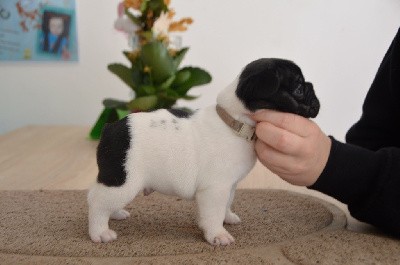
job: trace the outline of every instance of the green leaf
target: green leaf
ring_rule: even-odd
[[[184,48],[182,49],[178,52],[177,53],[175,57],[174,58],[174,63],[176,68],[178,68],[183,59],[187,52],[188,52],[189,48]]]
[[[186,82],[190,78],[191,72],[183,69],[177,72],[176,77],[172,85],[174,87],[178,87]]]
[[[129,9],[125,9],[125,15],[127,15],[130,20],[139,26],[141,25],[141,23],[140,19],[136,17],[131,13],[127,10]]]
[[[173,61],[167,50],[166,46],[162,43],[158,41],[154,41],[147,44],[142,47],[141,54],[141,58],[145,66],[150,67],[153,80],[157,85],[163,82],[168,78],[175,73],[176,69]]]
[[[129,57],[129,51],[123,51],[124,56],[130,61],[131,61]]]
[[[109,108],[104,108],[93,127],[92,128],[89,134],[89,138],[93,140],[97,140],[100,139],[103,128],[104,127],[106,123],[114,122],[114,121],[118,120],[118,117],[116,116],[115,109]]]
[[[152,10],[154,12],[154,16],[157,17],[160,15],[161,11],[167,11],[168,9],[169,8],[165,5],[164,0],[149,0],[148,4],[148,8]]]
[[[204,70],[200,68],[194,67],[186,67],[181,69],[181,71],[188,71],[190,72],[190,76],[186,81],[181,84],[180,84],[173,88],[181,95],[186,95],[186,94],[192,87],[206,84],[210,82],[211,82],[212,78],[210,74]]]
[[[142,72],[137,68],[133,68],[131,74],[132,81],[133,85],[133,90],[141,85],[143,78]]]
[[[141,93],[140,87],[143,85],[147,85],[151,83],[152,82],[148,82],[148,74],[147,74],[143,72],[143,68],[141,60],[136,60],[133,64],[132,62],[132,67],[131,72],[132,70],[131,76],[132,74],[132,80],[134,84],[134,90],[139,96],[143,96]]]
[[[107,108],[112,108],[127,109],[127,103],[129,103],[124,101],[108,98],[104,100],[103,101],[103,105]]]
[[[155,107],[158,101],[157,96],[153,95],[151,96],[139,97],[132,100],[128,105],[131,110],[147,111]]]
[[[116,112],[120,121],[122,119],[131,113],[131,111],[129,110],[120,109],[116,109]]]
[[[174,81],[176,77],[177,76],[173,75],[164,82],[160,85],[160,89],[165,90],[169,88]]]
[[[132,58],[129,56],[131,52],[127,51],[123,51],[124,56],[126,57],[128,61],[130,61],[133,65],[137,60],[137,59],[136,57],[133,61]]]
[[[189,100],[194,100],[198,98],[200,96],[186,95],[182,97],[182,99]]]
[[[132,78],[132,70],[124,65],[116,63],[117,64],[112,64],[108,65],[108,69],[113,73],[119,77],[123,82],[133,89],[134,89],[135,85]]]
[[[156,92],[156,90],[154,86],[144,85],[142,87],[141,85],[141,89],[147,94],[145,95],[154,95]]]
[[[148,1],[143,1],[140,6],[140,10],[142,13],[146,10]]]
[[[147,31],[144,31],[140,32],[140,36],[145,39],[145,40],[149,42],[153,41],[153,34],[151,30]]]
[[[176,102],[176,99],[174,99],[166,97],[166,98],[163,99],[162,102],[157,105],[158,110],[159,109],[163,108],[165,109],[169,109],[173,107],[171,106],[174,106]]]
[[[171,89],[167,89],[166,92],[166,97],[169,99],[176,100],[181,98],[181,95],[180,95],[175,91]]]

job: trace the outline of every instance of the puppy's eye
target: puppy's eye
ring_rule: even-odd
[[[293,92],[294,95],[297,96],[302,97],[304,93],[304,88],[302,84],[299,84],[295,90]]]

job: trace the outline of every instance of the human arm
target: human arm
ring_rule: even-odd
[[[356,185],[355,189],[360,191],[359,195],[355,197],[349,205],[349,211],[355,218],[382,228],[399,237],[400,236],[400,122],[400,32],[399,30],[383,59],[364,102],[362,115],[359,121],[351,127],[346,136],[347,146],[336,141],[333,145],[330,158],[331,164],[328,162],[326,174],[322,174],[318,182],[311,187],[327,193],[338,193],[329,189],[329,180],[335,175],[350,178],[349,185],[345,187],[339,196],[346,200],[344,193],[348,193]],[[350,172],[348,176],[339,171],[342,164],[344,168],[362,168],[365,172],[358,178],[356,173]],[[331,165],[335,165],[334,169]]]
[[[363,113],[360,119],[349,131],[346,136],[347,144],[341,143],[332,137],[328,158],[320,176],[310,173],[306,176],[301,176],[310,182],[309,188],[321,191],[347,204],[351,215],[360,220],[375,225],[400,238],[400,85],[400,30],[399,30],[383,59],[363,105]],[[265,151],[265,146],[275,146],[271,142],[271,137],[265,137],[262,129],[258,128],[259,141],[264,143],[256,143],[256,150],[261,162],[270,167],[269,151]],[[290,182],[290,178],[285,177],[288,173],[284,174],[276,169],[288,168],[287,163],[291,161],[282,156],[275,166],[275,173]],[[312,137],[309,141],[296,142],[302,143],[304,147],[313,146],[313,141],[316,153],[321,153],[321,146],[314,144],[320,142],[324,145],[324,138]],[[305,130],[311,129],[315,131],[314,135],[321,135],[320,130],[313,122],[298,118],[303,123],[299,127]],[[256,119],[259,123],[257,127],[264,127],[263,123],[274,123],[278,118],[271,119],[260,112],[261,116]],[[315,172],[319,172],[322,165],[314,162]],[[297,172],[292,172],[293,179],[300,179]],[[301,161],[310,157],[303,155],[299,157]],[[281,120],[286,114],[279,114]],[[295,140],[287,145],[296,144]],[[297,149],[303,149],[300,145]],[[280,138],[276,135],[275,140]],[[308,182],[302,180],[303,184]],[[321,154],[326,155],[326,151]]]
[[[352,216],[361,221],[377,226],[395,236],[400,237],[400,149],[395,147],[382,148],[377,151],[373,151],[355,145],[342,143],[331,137],[332,141],[332,146],[327,164],[321,175],[315,183],[307,188],[317,190],[331,196],[348,205],[349,212]]]
[[[306,186],[312,189],[318,190],[348,204],[350,213],[359,220],[367,222],[391,232],[395,235],[400,236],[400,152],[398,148],[388,148],[377,151],[373,151],[353,145],[338,142],[333,137],[328,138],[314,122],[297,115],[266,110],[255,113],[252,118],[257,121],[256,133],[258,137],[255,147],[259,160],[273,172],[291,184]]]

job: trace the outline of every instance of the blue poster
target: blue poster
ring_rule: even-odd
[[[78,56],[75,4],[75,0],[0,0],[0,61],[78,61]]]

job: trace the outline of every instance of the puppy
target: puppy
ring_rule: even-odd
[[[153,112],[132,114],[121,120],[105,127],[97,150],[98,174],[97,182],[88,192],[89,216],[89,234],[93,242],[108,242],[116,239],[117,235],[108,225],[109,218],[122,219],[129,217],[129,213],[123,209],[141,190],[146,194],[156,191],[168,195],[174,195],[187,199],[195,199],[198,207],[198,225],[203,230],[205,239],[212,245],[229,245],[235,241],[222,224],[238,224],[241,220],[231,209],[236,187],[239,181],[247,175],[256,162],[254,147],[254,122],[247,116],[260,109],[266,108],[295,113],[307,117],[315,117],[319,110],[319,102],[315,95],[312,84],[305,81],[300,68],[291,61],[280,59],[259,59],[247,65],[236,80],[219,93],[216,105],[199,110],[190,117],[187,113],[170,110],[158,110]]]

